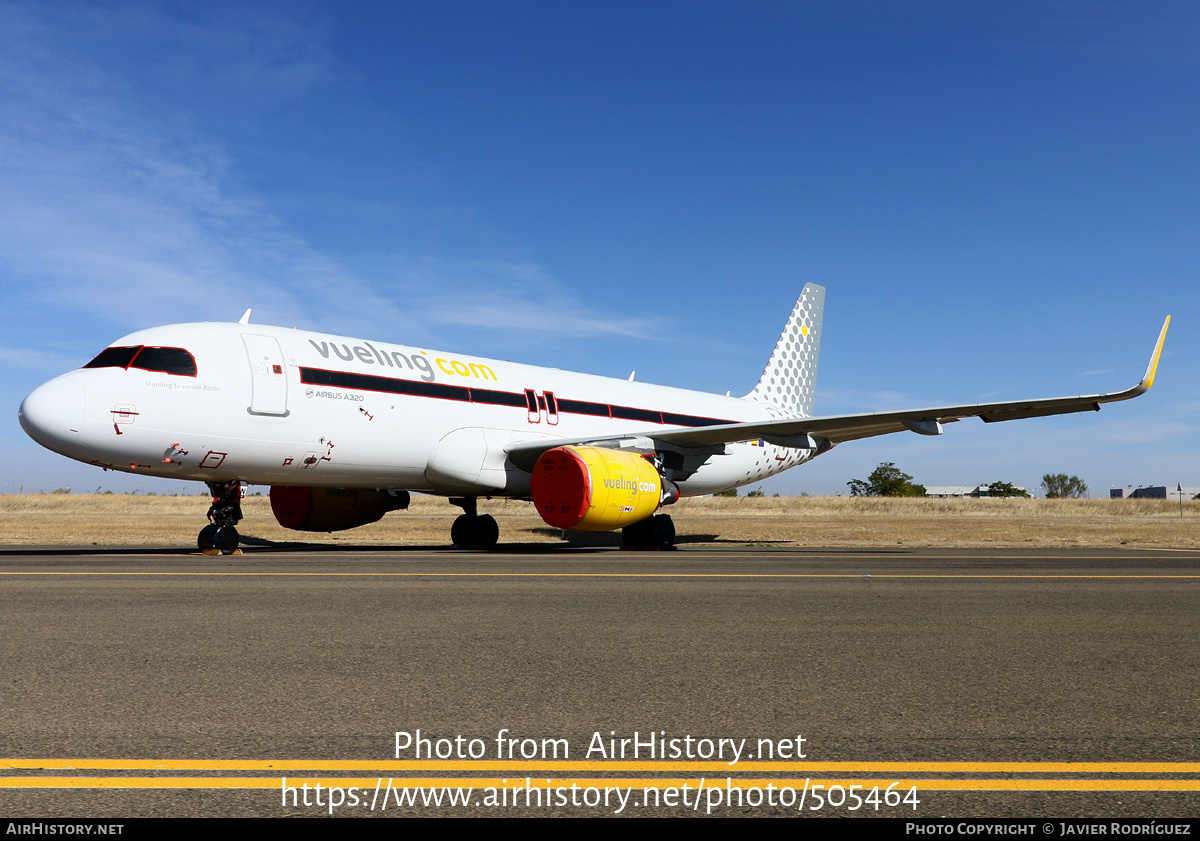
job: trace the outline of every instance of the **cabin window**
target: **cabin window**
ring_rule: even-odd
[[[187,351],[181,348],[137,346],[131,347],[111,347],[106,349],[83,367],[88,368],[116,367],[125,369],[132,368],[181,376],[196,376],[197,369],[194,357]]]

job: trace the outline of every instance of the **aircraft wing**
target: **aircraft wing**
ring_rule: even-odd
[[[659,428],[614,436],[620,439],[638,438],[649,439],[682,448],[701,448],[742,441],[762,439],[781,446],[817,448],[823,439],[830,444],[904,431],[928,435],[941,435],[941,425],[975,416],[987,423],[1099,410],[1101,404],[1131,399],[1145,393],[1153,384],[1170,320],[1167,316],[1143,378],[1131,388],[1120,392],[993,403],[921,408],[908,410],[728,424],[695,428]],[[582,440],[544,440],[516,443],[507,448],[510,458],[519,466],[529,470],[542,452],[557,446],[598,443],[597,438]]]

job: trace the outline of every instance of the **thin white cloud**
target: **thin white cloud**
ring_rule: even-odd
[[[171,126],[171,115],[150,114],[124,81],[81,56],[65,56],[61,39],[19,7],[3,6],[8,35],[0,37],[0,197],[0,259],[10,272],[33,282],[19,286],[28,301],[78,310],[127,326],[160,320],[163,311],[199,318],[210,305],[247,296],[296,310],[294,299],[277,282],[310,255],[228,177],[228,161],[206,137]]]
[[[841,389],[822,389],[818,386],[816,401],[818,414],[836,414],[878,412],[916,408],[935,405],[929,401],[912,397],[909,393],[887,390]]]
[[[581,300],[565,285],[535,263],[437,258],[392,257],[380,272],[390,277],[407,304],[416,306],[429,323],[494,331],[514,337],[522,347],[558,338],[634,337],[645,340],[663,340],[668,337],[664,319],[624,315],[605,315],[604,309],[623,309],[623,302],[605,302],[598,306]]]
[[[164,73],[178,75],[177,85],[203,76],[208,89],[237,89],[242,102],[292,96],[320,82],[327,74],[320,36],[305,37],[300,22],[286,19],[268,27],[254,14],[240,27],[226,21],[175,20],[157,8],[127,7],[102,16],[84,10],[77,19],[31,6],[0,4],[0,225],[0,278],[20,303],[24,320],[35,314],[83,316],[126,329],[173,321],[234,319],[249,305],[260,319],[339,332],[366,332],[411,343],[438,346],[441,334],[488,330],[500,337],[518,332],[524,346],[542,339],[613,337],[662,338],[665,332],[661,319],[624,316],[625,301],[586,302],[532,261],[468,260],[445,256],[387,255],[377,271],[355,271],[298,237],[236,174],[230,150],[196,126],[202,122],[135,78],[138,68],[115,71],[69,46],[125,28],[145,38],[169,37],[180,43]]]

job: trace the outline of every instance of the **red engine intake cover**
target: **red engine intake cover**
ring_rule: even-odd
[[[591,500],[591,480],[588,465],[578,454],[569,449],[561,447],[546,451],[535,465],[531,484],[532,496],[538,513],[548,524],[557,528],[570,529],[580,522],[588,511]]]
[[[407,494],[394,496],[383,490],[374,489],[272,486],[270,493],[272,511],[280,525],[293,530],[319,532],[328,532],[346,530],[378,521],[386,512],[408,506]]]
[[[279,524],[288,529],[301,530],[312,514],[313,510],[313,491],[312,487],[272,486],[270,492],[270,500],[272,511]]]

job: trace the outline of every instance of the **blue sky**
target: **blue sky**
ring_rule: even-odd
[[[991,425],[965,420],[937,440],[906,434],[847,444],[764,485],[767,492],[832,494],[889,460],[928,485],[1006,480],[1034,488],[1046,472],[1079,474],[1102,497],[1111,484],[1200,483],[1195,311],[1200,300],[1200,6],[1189,2],[780,2],[13,3],[0,0],[0,396],[9,413],[0,430],[7,457],[0,487],[179,491],[178,484],[106,474],[41,450],[20,431],[15,409],[36,384],[78,366],[125,332],[188,320],[234,320],[249,306],[256,320],[478,354],[719,392],[749,392],[804,282],[828,287],[817,399],[818,414],[1121,390],[1139,379],[1165,314],[1175,316],[1154,391],[1096,414]]]

